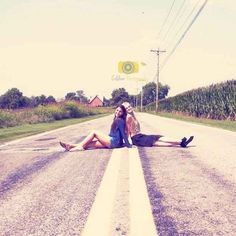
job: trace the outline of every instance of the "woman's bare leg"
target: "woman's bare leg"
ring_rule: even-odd
[[[68,151],[69,151],[72,149],[76,149],[80,150],[88,148],[105,148],[105,147],[109,148],[111,144],[110,141],[110,137],[98,131],[92,131],[83,141],[78,144],[70,144],[62,142],[60,142],[60,145],[65,149]]]
[[[162,137],[154,143],[154,146],[169,147],[173,147],[180,146],[181,142],[181,141],[166,140],[164,139],[166,138]]]
[[[102,144],[97,140],[90,142],[86,147],[86,149],[90,149],[91,147],[91,149],[102,148],[107,148],[107,146],[105,146]]]
[[[177,147],[175,146],[183,147],[187,147],[187,146],[194,138],[194,136],[191,136],[187,139],[186,137],[182,138],[180,142],[178,141],[163,140],[163,138],[160,139],[154,143],[154,146],[169,147]]]
[[[88,145],[94,145],[92,144],[91,144],[94,140],[96,138],[102,146],[100,147],[110,147],[111,143],[110,142],[110,138],[109,136],[102,133],[98,131],[94,131],[96,130],[93,131],[78,145],[85,149],[88,147],[90,146]]]

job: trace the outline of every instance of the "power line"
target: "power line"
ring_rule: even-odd
[[[177,48],[178,46],[184,38],[187,33],[190,29],[193,24],[196,20],[204,8],[208,1],[209,0],[205,0],[205,1],[200,8],[197,13],[194,17],[193,19],[188,26],[178,41],[174,47],[165,59],[163,63],[162,64],[160,69],[164,69],[163,68],[169,59],[173,54]]]
[[[166,45],[165,48],[168,48],[170,44],[173,40],[173,36],[176,31],[174,30],[179,26],[177,25],[181,24],[181,20],[184,16],[188,9],[188,4],[185,4],[184,7],[183,7],[181,12],[178,17],[174,23],[174,26],[173,24],[172,30],[169,35],[171,36],[169,37],[167,37],[167,39],[164,45]],[[172,33],[172,37],[171,35]]]
[[[192,15],[196,9],[198,5],[201,1],[202,0],[199,0],[194,6],[191,11],[189,15],[188,13],[188,15],[185,19],[183,23],[176,32],[174,36],[173,35],[173,39],[175,39],[177,35],[181,32],[184,26],[189,19]]]
[[[166,23],[168,19],[174,5],[175,1],[176,0],[173,0],[172,4],[166,18],[165,19],[158,34],[157,38],[159,38],[164,27],[164,26]]]
[[[174,23],[179,15],[186,1],[187,0],[183,0],[183,1],[178,10],[176,14],[169,27],[163,39],[162,40],[164,41],[169,33],[174,24]]]

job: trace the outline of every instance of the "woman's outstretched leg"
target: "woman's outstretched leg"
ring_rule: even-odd
[[[178,141],[168,140],[163,137],[162,137],[154,143],[154,146],[165,147],[187,147],[188,144],[193,140],[194,136],[192,136],[188,139],[185,137],[180,140],[182,141]]]
[[[161,138],[157,140],[154,144],[154,146],[169,147],[173,147],[171,146],[177,147],[175,146],[180,146],[181,142],[182,141],[176,141],[168,139],[164,138],[166,137],[161,137]]]
[[[93,141],[89,143],[86,147],[86,149],[96,149],[101,148],[105,148],[107,147],[102,144],[97,140],[93,140]]]
[[[95,130],[93,131],[78,145],[85,149],[89,147],[91,147],[91,143],[96,139],[101,145],[100,147],[108,147],[106,148],[110,147],[110,138],[109,136],[102,133],[98,131]],[[97,145],[93,146],[96,147],[96,146]]]
[[[109,148],[111,144],[110,141],[110,137],[98,131],[92,131],[83,141],[78,144],[70,144],[62,142],[60,142],[60,144],[65,150],[70,151],[71,149],[78,150],[83,150],[89,148]]]

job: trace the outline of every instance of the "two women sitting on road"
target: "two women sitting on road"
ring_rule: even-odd
[[[116,108],[114,118],[111,126],[109,135],[104,134],[99,131],[93,131],[80,143],[76,145],[77,144],[69,144],[62,142],[60,142],[60,144],[66,151],[70,151],[71,149],[75,150],[79,150],[81,151],[86,149],[107,148],[117,148],[121,147],[125,145],[127,147],[132,147],[132,146],[129,142],[127,134],[125,131],[126,123],[126,119],[127,113],[125,108],[122,104]]]
[[[152,135],[142,134],[140,128],[140,124],[135,115],[133,107],[128,102],[124,102],[123,104],[117,107],[115,111],[115,115],[112,123],[109,135],[104,134],[99,131],[92,131],[81,143],[77,144],[71,144],[60,142],[60,144],[66,151],[75,150],[80,150],[102,148],[118,148],[124,146],[129,147],[133,146],[129,143],[128,136],[130,136],[133,145],[145,147],[150,147],[154,146],[163,147],[181,147],[185,148],[193,140],[194,136],[190,136],[188,139],[185,137],[178,141],[176,139],[175,141],[165,140],[163,135],[156,134]]]

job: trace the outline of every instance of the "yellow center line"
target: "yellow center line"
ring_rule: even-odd
[[[130,180],[129,178],[130,184],[130,199],[130,236],[142,236],[146,235],[151,236],[158,236],[156,229],[152,213],[150,202],[147,191],[140,159],[137,148],[133,148],[129,150],[129,164],[130,170],[129,168]]]
[[[84,229],[81,236],[109,236],[110,228],[110,220],[114,203],[116,192],[117,187],[118,175],[120,167],[121,155],[121,149],[114,149],[105,172],[99,188],[97,192],[95,200],[93,205],[91,209]]]

